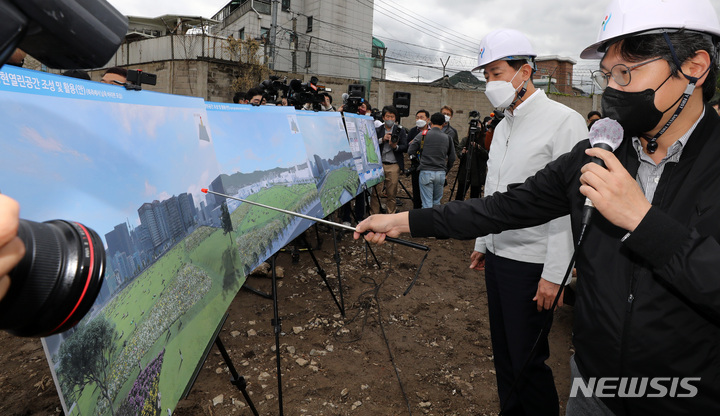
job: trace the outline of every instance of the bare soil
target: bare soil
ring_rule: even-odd
[[[280,253],[276,262],[285,272],[278,282],[278,309],[281,320],[280,345],[282,401],[278,389],[272,301],[245,290],[239,292],[231,305],[220,336],[237,370],[247,380],[247,390],[260,415],[280,415],[280,404],[287,415],[490,415],[499,413],[483,273],[467,269],[473,241],[418,239],[412,240],[432,248],[416,283],[407,296],[402,296],[413,278],[424,252],[390,244],[372,247],[382,266],[380,270],[366,251],[364,244],[346,235],[338,242],[346,317],[342,316],[307,252],[302,252],[298,263],[294,265],[290,253]],[[0,415],[58,415],[63,413],[39,339],[16,338],[0,332]],[[213,346],[188,397],[179,403],[174,414],[179,416],[212,415],[252,415],[241,393],[230,381],[230,374],[217,348]],[[571,336],[572,307],[563,307],[557,311],[550,337],[551,357],[548,362],[554,372],[563,414],[570,387],[569,358],[572,353]],[[333,237],[329,230],[320,230],[322,244],[315,253],[336,293],[339,280],[334,259]],[[248,284],[266,292],[271,292],[271,278],[263,276],[248,277]],[[306,233],[311,245],[317,245],[315,230]],[[404,198],[399,210],[408,210],[413,202]],[[410,179],[403,177],[403,181],[410,190]],[[451,185],[455,175],[452,171],[448,179]]]

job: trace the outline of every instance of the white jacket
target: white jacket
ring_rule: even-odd
[[[484,195],[490,195],[496,192],[505,192],[510,184],[520,184],[561,155],[568,152],[580,141],[588,137],[588,130],[584,119],[580,114],[564,105],[549,99],[542,90],[536,90],[528,99],[516,107],[512,114],[506,111],[506,116],[496,127],[490,149]],[[569,219],[568,215],[540,226],[501,232],[476,239],[475,250],[484,253],[488,250],[495,255],[519,261],[544,264],[542,278],[557,284],[561,283],[574,250]]]

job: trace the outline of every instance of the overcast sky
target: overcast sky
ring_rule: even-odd
[[[475,67],[479,40],[490,31],[503,27],[514,28],[527,34],[538,55],[558,55],[574,59],[577,63],[575,69],[576,81],[592,70],[597,69],[597,61],[580,60],[579,55],[583,48],[594,43],[606,7],[611,0],[425,0],[421,1],[401,0],[375,0],[374,25],[374,36],[384,41],[388,48],[386,64],[388,79],[429,82],[442,76],[442,60],[450,59],[447,65],[448,75]],[[184,14],[211,17],[226,4],[229,0],[108,0],[126,15],[155,16],[166,14]],[[710,0],[716,10],[720,11],[720,0]],[[369,0],[347,0],[365,3]],[[687,0],[689,6],[696,0]]]

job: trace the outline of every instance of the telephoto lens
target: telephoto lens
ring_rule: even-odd
[[[98,234],[93,230],[79,223],[61,220],[56,220],[40,223],[20,219],[18,235],[25,244],[26,250],[25,256],[10,273],[11,285],[6,295],[0,302],[0,328],[18,336],[29,337],[42,337],[64,332],[77,324],[90,309],[99,293],[104,277],[106,259],[104,246]]]

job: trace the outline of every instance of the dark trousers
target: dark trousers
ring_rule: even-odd
[[[467,193],[467,189],[468,185],[467,182],[458,180],[458,186],[456,195],[455,200],[463,201],[466,193]],[[470,198],[478,198],[480,195],[482,187],[480,186],[470,186]]]
[[[411,173],[412,189],[413,190],[412,195],[413,205],[413,209],[418,209],[422,208],[422,204],[420,191],[419,176],[419,169]]]
[[[355,219],[358,223],[365,218],[366,196],[366,191],[363,191],[355,197],[352,201],[348,201],[346,204],[341,207],[340,215],[341,221],[346,222],[352,222],[352,217],[353,213],[351,203],[355,204],[354,205],[354,215]]]
[[[511,387],[518,376],[536,340],[549,311],[538,312],[536,302],[532,301],[543,269],[543,264],[529,263],[503,258],[488,252],[486,256],[485,272],[492,343],[498,388],[501,405],[505,410],[505,415],[559,415],[558,397],[551,369],[544,362],[549,356],[549,349],[547,333],[539,341],[535,352],[517,385],[511,395]]]

